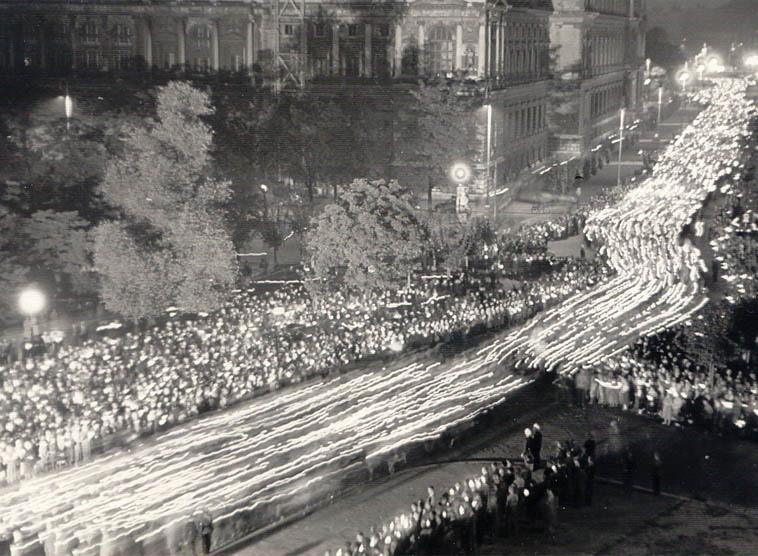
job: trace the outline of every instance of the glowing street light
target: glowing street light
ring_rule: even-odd
[[[35,288],[28,288],[21,293],[19,297],[18,304],[19,310],[25,315],[29,317],[33,317],[39,314],[44,308],[46,304],[46,297],[42,292]]]
[[[471,177],[471,169],[469,165],[463,162],[459,162],[452,165],[450,171],[450,175],[453,181],[458,184],[463,184],[469,181]]]
[[[18,307],[21,313],[28,317],[25,321],[25,334],[28,329],[30,338],[32,339],[39,335],[37,317],[44,309],[46,305],[46,297],[40,290],[30,287],[20,293],[18,300]]]
[[[680,73],[679,77],[679,81],[680,81],[682,85],[682,89],[683,93],[686,93],[686,89],[687,83],[690,79],[691,77],[689,72],[688,71],[684,71]]]
[[[69,93],[68,85],[66,84],[65,94],[63,99],[64,101],[64,112],[66,119],[66,127],[68,131],[70,128],[70,120],[73,114],[73,102],[72,98]]]

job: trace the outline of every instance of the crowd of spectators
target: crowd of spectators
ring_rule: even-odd
[[[376,556],[477,554],[477,549],[486,539],[515,538],[526,524],[532,527],[542,524],[547,531],[553,531],[557,522],[559,508],[578,507],[592,504],[595,472],[595,442],[591,434],[580,448],[571,440],[556,443],[554,452],[542,462],[532,454],[521,460],[507,460],[494,462],[482,468],[479,474],[456,484],[438,494],[434,487],[428,487],[426,499],[419,499],[411,505],[410,511],[396,516],[386,523],[373,527],[367,533],[359,532],[354,539],[334,551],[327,551],[326,556],[350,556],[359,555]],[[528,430],[526,453],[532,449],[534,433],[540,427],[536,426]]]
[[[523,321],[542,308],[607,278],[607,271],[599,261],[567,261],[536,281],[505,285],[498,280],[496,269],[489,273],[471,272],[422,280],[403,291],[353,297],[339,293],[313,302],[301,286],[286,287],[260,295],[240,294],[214,314],[178,315],[159,326],[142,331],[124,332],[116,325],[103,336],[75,345],[58,344],[46,353],[0,367],[0,456],[3,466],[2,480],[9,482],[88,459],[94,447],[117,432],[129,439],[180,423],[197,415],[282,386],[329,373],[361,359],[402,351],[408,347],[447,341],[454,336],[488,328],[507,326]]]
[[[573,376],[578,405],[595,404],[623,409],[658,417],[667,425],[697,425],[719,432],[733,433],[758,440],[758,374],[748,371],[735,371],[722,367],[704,368],[675,348],[674,335],[684,333],[684,328],[640,339],[628,352],[592,368],[585,367]]]

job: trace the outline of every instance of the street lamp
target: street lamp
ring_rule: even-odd
[[[264,213],[265,217],[268,217],[268,207],[267,198],[268,186],[264,184],[261,184],[260,187],[263,193],[264,209]]]
[[[66,85],[66,90],[64,98],[64,109],[66,120],[66,127],[68,131],[70,128],[70,119],[73,113],[73,102],[68,89],[68,85]]]
[[[621,165],[622,161],[623,141],[623,135],[625,116],[625,108],[621,108],[620,111],[619,138],[619,153],[618,158],[617,181],[617,186],[621,186]]]
[[[21,313],[27,317],[30,332],[29,337],[32,339],[39,335],[37,317],[44,309],[46,305],[46,297],[41,291],[31,286],[20,293],[18,301],[18,307]]]
[[[492,135],[492,104],[486,104],[487,114],[487,135],[486,172],[486,203],[490,203],[491,159]],[[494,215],[493,220],[496,220],[497,216],[497,197],[494,204]]]
[[[663,92],[663,88],[660,84],[658,90],[658,114],[657,121],[660,126],[661,115],[662,103]]]
[[[456,212],[459,214],[465,211],[468,207],[468,198],[465,185],[471,178],[472,172],[470,166],[463,162],[454,163],[450,170],[450,178],[457,184],[456,197]]]
[[[703,77],[706,67],[706,66],[702,63],[697,66],[698,76],[699,81],[703,81]]]
[[[682,85],[682,89],[683,93],[686,93],[686,89],[687,83],[691,77],[688,71],[684,71],[679,75],[679,79]]]
[[[645,60],[646,68],[646,77],[648,77],[650,76],[651,66],[651,60],[652,59],[648,58]]]

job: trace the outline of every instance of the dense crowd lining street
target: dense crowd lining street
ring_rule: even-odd
[[[567,374],[621,352],[632,339],[683,322],[706,302],[702,284],[702,259],[690,240],[679,235],[723,175],[739,171],[739,142],[753,109],[744,99],[744,84],[735,80],[719,80],[715,88],[704,91],[698,100],[709,106],[663,155],[651,178],[632,188],[616,206],[590,213],[584,233],[617,273],[609,278],[590,265],[581,288],[571,280],[535,291],[535,303],[564,297],[601,281],[601,285],[575,295],[516,331],[490,342],[477,353],[446,364],[415,363],[398,368],[376,369],[278,392],[241,407],[182,426],[162,436],[159,442],[133,454],[108,456],[46,477],[27,478],[18,487],[0,494],[2,527],[13,535],[18,554],[30,553],[43,543],[56,552],[90,555],[176,553],[191,519],[213,516],[214,542],[227,542],[239,536],[234,516],[247,515],[250,530],[287,510],[285,503],[300,504],[331,491],[348,472],[372,466],[415,443],[433,440],[496,405],[533,378],[511,374],[510,363],[517,359],[520,366],[556,368]],[[144,385],[156,400],[168,396],[167,413],[173,413],[178,400],[171,397],[175,382],[194,377],[190,363],[186,375]],[[406,325],[402,312],[396,322],[355,341],[363,346],[367,338],[391,344]],[[244,373],[241,384],[233,363],[223,367],[230,380],[226,392],[255,388]],[[94,400],[88,419],[118,400],[121,393],[105,389],[105,398]],[[177,390],[179,394],[193,397],[180,410],[188,413],[199,404],[194,395],[205,386]],[[25,378],[10,387],[10,399],[14,401]],[[21,438],[21,448],[31,452],[30,439]],[[235,352],[231,344],[219,347],[219,353]],[[19,442],[5,425],[12,448]],[[80,396],[66,386],[75,406]],[[130,424],[123,412],[116,412],[126,427]],[[460,315],[462,307],[454,305],[446,309]],[[418,330],[437,333],[433,325]],[[464,319],[469,325],[477,321],[469,316]],[[421,312],[419,323],[430,316]],[[220,399],[219,390],[208,397]],[[441,320],[456,323],[444,314]]]

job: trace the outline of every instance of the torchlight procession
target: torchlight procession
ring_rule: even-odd
[[[199,513],[212,515],[215,535],[234,539],[235,517],[256,515],[246,527],[250,528],[283,510],[283,505],[324,495],[351,474],[374,467],[384,457],[436,439],[496,405],[535,379],[510,373],[505,362],[519,359],[522,365],[569,373],[622,353],[630,341],[688,320],[706,303],[702,282],[706,268],[692,237],[682,237],[682,230],[694,222],[707,195],[717,189],[721,177],[738,175],[741,170],[740,139],[747,135],[747,123],[756,110],[744,97],[747,84],[739,79],[718,79],[713,88],[698,93],[693,100],[707,106],[663,153],[652,175],[630,189],[616,204],[589,213],[584,233],[607,259],[616,276],[573,296],[459,362],[427,365],[417,363],[303,385],[261,400],[251,406],[208,417],[164,434],[158,444],[145,443],[129,452],[101,457],[72,469],[21,482],[16,489],[0,493],[0,523],[13,534],[15,554],[37,553],[42,543],[47,554],[173,554],[184,527]]]
[[[758,41],[754,0],[520,0],[397,4],[260,1],[0,0],[0,556],[470,556],[512,554],[758,554],[758,158]]]

